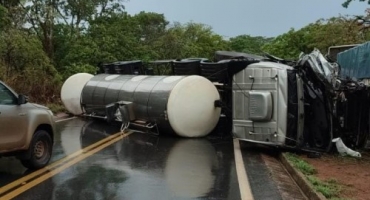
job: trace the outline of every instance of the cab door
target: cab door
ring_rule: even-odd
[[[0,152],[4,152],[13,150],[18,149],[24,146],[25,144],[27,125],[27,113],[23,111],[25,110],[22,105],[18,105],[18,99],[17,95],[12,92],[7,86],[0,82]]]

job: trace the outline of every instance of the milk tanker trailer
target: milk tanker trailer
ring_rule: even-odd
[[[159,132],[170,133],[185,137],[201,137],[210,133],[216,125],[220,116],[221,108],[217,106],[220,96],[215,86],[206,78],[199,76],[151,76],[137,75],[99,74],[94,76],[90,74],[82,73],[78,73],[68,78],[62,87],[61,94],[62,101],[69,112],[75,115],[82,115],[104,119],[110,121],[121,121],[125,129],[130,123],[148,128],[158,128]]]
[[[205,60],[185,59],[181,69],[181,61],[173,61],[172,75],[160,76],[146,75],[99,74],[94,76],[90,74],[82,73],[76,74],[67,79],[62,87],[61,96],[63,102],[68,111],[76,115],[81,115],[104,119],[108,121],[120,121],[124,130],[129,124],[137,125],[147,128],[155,128],[161,133],[171,133],[185,137],[202,137],[210,134],[222,122],[227,127],[225,133],[244,141],[281,147],[322,151],[329,151],[332,146],[332,138],[341,137],[346,144],[352,147],[358,147],[363,146],[367,139],[369,132],[369,105],[363,102],[369,101],[369,91],[354,81],[340,79],[338,73],[338,66],[334,63],[329,63],[317,49],[311,53],[301,56],[298,61],[288,61],[268,55],[261,57],[253,57],[249,55],[218,52],[217,58],[223,58],[214,62]],[[219,119],[226,116],[226,120]]]

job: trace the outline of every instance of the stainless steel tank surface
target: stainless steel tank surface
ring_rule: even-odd
[[[133,102],[133,111],[136,119],[157,123],[158,127],[170,132],[172,131],[181,136],[188,137],[199,137],[204,136],[211,132],[219,120],[221,109],[215,106],[215,101],[220,99],[219,93],[214,85],[210,81],[203,77],[195,75],[191,76],[156,76],[134,75],[123,75],[101,74],[94,76],[89,76],[83,72],[72,76],[66,80],[62,88],[61,97],[64,104],[68,111],[76,115],[96,113],[102,113],[106,105],[120,101]],[[83,83],[83,87],[79,86]],[[78,101],[80,105],[76,105]]]

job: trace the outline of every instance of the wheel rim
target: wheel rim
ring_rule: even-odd
[[[42,141],[37,141],[35,145],[34,152],[34,154],[36,158],[40,158],[44,156],[46,150],[46,146],[45,146],[46,144]]]

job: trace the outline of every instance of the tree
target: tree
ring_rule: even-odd
[[[277,37],[269,43],[265,44],[262,48],[262,50],[266,52],[282,58],[289,59],[294,59],[298,57],[299,53],[303,51],[307,48],[305,44],[304,37],[304,35],[300,32],[296,31],[292,28],[291,30]]]
[[[325,54],[330,46],[352,44],[364,42],[369,39],[368,34],[361,34],[360,29],[354,22],[354,19],[347,16],[340,16],[338,17],[334,17],[327,19],[321,19],[304,27],[299,30],[292,29],[288,32],[279,36],[269,43],[264,46],[263,50],[267,52],[283,58],[296,59],[300,52],[309,53],[315,48],[317,48]]]
[[[139,51],[141,39],[141,30],[138,21],[134,19],[134,17],[126,13],[122,13],[120,14],[116,14],[112,16],[103,16],[96,19],[90,22],[90,26],[86,34],[86,41],[90,40],[94,42],[88,42],[89,46],[94,49],[94,63],[133,59],[140,59]]]
[[[58,0],[56,7],[56,11],[58,12],[59,16],[65,24],[69,24],[71,28],[72,33],[83,26],[88,24],[88,22],[97,18],[98,17],[106,16],[110,16],[115,13],[121,13],[125,8],[123,4],[126,0]],[[76,31],[76,34],[79,34],[79,31]]]
[[[50,59],[53,59],[54,52],[53,47],[53,29],[54,23],[56,19],[56,0],[29,0],[22,4],[28,21],[31,25],[33,30],[41,41],[43,45],[43,49]]]
[[[89,20],[93,19],[99,16],[108,16],[116,12],[121,12],[124,7],[123,4],[124,0],[28,0],[20,3],[24,11],[28,23],[30,23],[33,30],[42,42],[44,50],[50,59],[54,60],[54,26],[61,23],[68,24],[70,28],[70,34],[69,32],[70,39],[74,39],[72,37],[81,33],[80,29],[87,25]]]
[[[4,6],[0,5],[0,30],[2,30],[9,25],[11,19],[8,16],[8,11]]]
[[[213,32],[211,27],[206,25],[192,22],[185,24],[175,23],[169,27],[167,31],[159,40],[157,44],[157,48],[161,59],[195,57],[205,57],[209,59],[213,57],[215,51],[220,50],[229,50],[229,44],[223,38],[223,37]]]
[[[48,58],[42,49],[42,45],[36,37],[20,30],[14,29],[8,29],[1,32],[0,41],[0,79],[6,82],[14,88],[18,92],[31,96],[32,100],[37,101],[50,101],[55,100],[55,94],[60,84],[60,77]]]
[[[337,16],[339,17],[334,17],[327,19],[319,19],[316,23],[310,24],[300,31],[309,31],[309,38],[307,38],[310,43],[309,44],[310,49],[317,48],[323,52],[327,50],[330,46],[350,44],[359,43],[363,42],[367,39],[365,35],[362,35],[360,31],[360,27],[355,23],[354,19],[347,16]]]
[[[0,0],[0,30],[6,27],[12,26],[17,28],[21,28],[25,21],[24,22],[24,17],[23,12],[21,6],[21,2],[24,2],[24,0],[14,0],[10,1],[4,0]]]
[[[41,103],[52,101],[58,98],[62,81],[75,73],[82,72],[95,73],[99,64],[116,61],[129,60],[147,60],[182,58],[191,57],[203,57],[212,58],[215,50],[229,50],[229,42],[219,35],[213,32],[209,26],[192,22],[185,24],[174,23],[170,25],[163,14],[144,12],[134,15],[130,15],[125,12],[123,4],[126,0],[22,0],[6,1],[0,0],[0,78],[12,86],[17,90],[30,96],[32,100]]]
[[[89,48],[83,51],[84,48],[80,47],[68,59],[75,57],[74,60],[85,60],[92,65],[96,65],[100,62],[108,62],[120,60],[132,60],[137,59],[144,60],[169,59],[191,57],[206,57],[211,58],[216,50],[223,50],[228,49],[228,44],[223,38],[212,31],[211,27],[202,24],[192,23],[184,24],[176,23],[169,25],[164,16],[160,14],[143,12],[132,16],[125,13],[99,17],[90,22],[90,26],[85,35],[78,41],[74,43],[78,44],[83,41],[85,44],[89,44]],[[76,56],[88,51],[94,54],[90,56]]]
[[[0,0],[0,5],[8,9],[19,5],[21,1],[19,0]]]
[[[139,29],[141,37],[144,41],[149,42],[153,40],[154,40],[166,32],[166,28],[169,23],[165,18],[163,14],[161,14],[150,12],[143,12],[143,11],[139,13],[133,16],[132,15],[133,20],[136,20],[139,26]]]
[[[348,8],[349,5],[351,5],[349,4],[355,0],[346,0],[343,4],[342,2],[342,6],[346,8]],[[368,2],[366,3],[370,4],[370,0],[359,0],[359,2]]]
[[[240,35],[229,39],[231,40],[230,41],[230,48],[235,51],[248,53],[253,54],[261,54],[262,52],[262,46],[269,42],[270,42],[274,39],[272,38],[268,38],[260,36]]]

